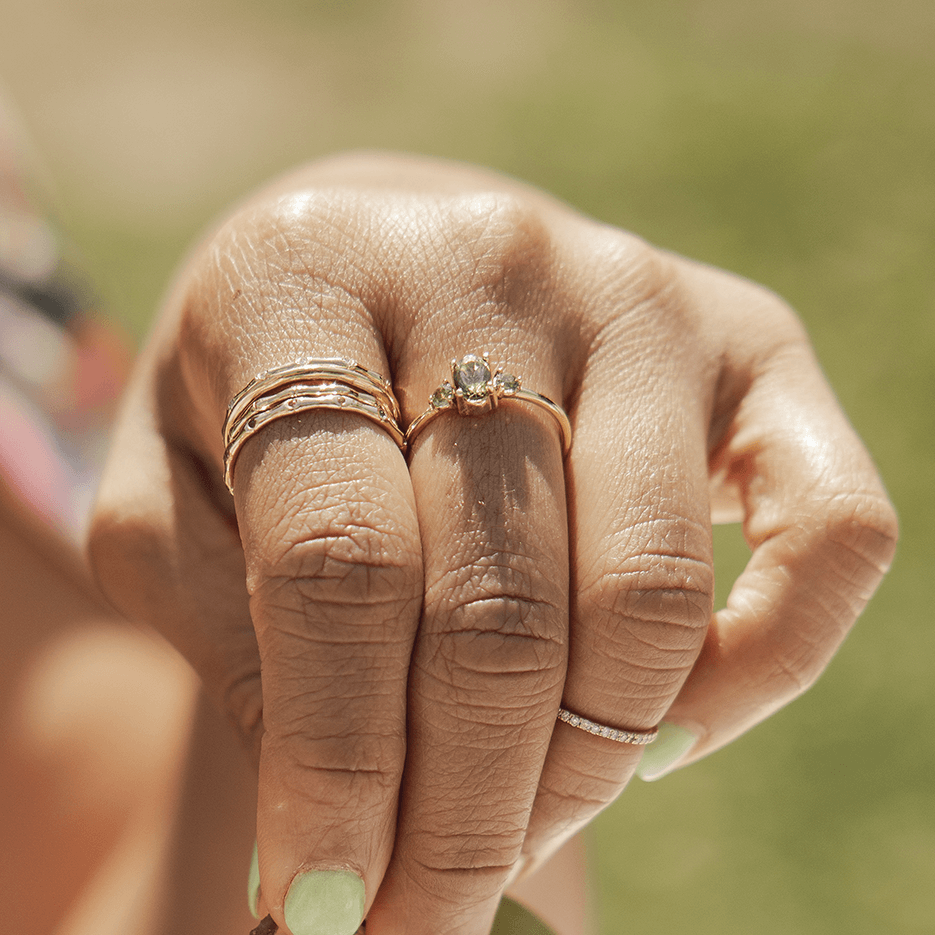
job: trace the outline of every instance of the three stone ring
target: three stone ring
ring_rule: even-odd
[[[561,407],[545,396],[522,387],[521,378],[500,369],[491,374],[488,352],[467,354],[459,360],[451,360],[451,379],[443,382],[431,395],[428,408],[412,421],[405,432],[406,445],[411,445],[418,434],[435,418],[445,411],[455,410],[461,415],[475,416],[491,412],[504,400],[531,403],[548,412],[557,424],[561,434],[563,455],[567,455],[572,443],[572,429],[567,415]]]

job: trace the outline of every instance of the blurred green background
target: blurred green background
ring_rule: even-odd
[[[64,226],[80,250],[108,310],[139,337],[185,247],[223,207],[271,174],[310,157],[349,147],[396,148],[476,161],[526,179],[602,219],[634,230],[660,245],[745,274],[774,288],[799,308],[840,398],[880,466],[901,515],[903,538],[894,569],[828,673],[808,695],[727,749],[654,785],[636,782],[590,829],[602,934],[896,935],[935,932],[935,708],[931,686],[935,641],[931,607],[935,469],[935,5],[929,0],[633,0],[309,0],[167,0],[147,4],[99,0],[33,0],[4,6],[0,36],[0,76],[17,103],[46,168]],[[719,605],[745,554],[736,529],[717,533]]]

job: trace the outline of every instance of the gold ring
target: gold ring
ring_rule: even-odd
[[[326,409],[353,412],[366,417],[387,431],[402,450],[406,448],[405,435],[399,425],[400,409],[389,382],[379,374],[351,361],[333,358],[309,358],[302,361],[271,369],[260,373],[232,398],[228,406],[223,429],[224,453],[224,481],[233,494],[233,472],[237,454],[248,439],[266,425],[280,418],[314,409]]]
[[[570,726],[583,730],[596,736],[600,736],[617,742],[635,745],[646,745],[655,741],[659,732],[657,727],[647,731],[634,731],[615,728],[595,722],[574,713],[564,708],[559,708],[557,718]]]
[[[479,415],[493,411],[503,399],[530,403],[544,409],[556,422],[561,432],[563,455],[567,455],[572,443],[572,427],[564,409],[545,396],[522,387],[521,378],[505,372],[500,368],[492,374],[488,360],[489,354],[485,352],[480,354],[467,354],[459,360],[451,360],[451,379],[443,382],[431,395],[428,407],[410,423],[404,435],[409,446],[430,421],[445,411],[455,410],[462,415]]]

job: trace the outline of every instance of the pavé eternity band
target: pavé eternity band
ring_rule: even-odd
[[[658,728],[654,728],[648,731],[633,731],[615,728],[605,725],[599,724],[563,708],[559,708],[557,718],[570,726],[583,730],[594,735],[599,736],[621,743],[636,745],[646,745],[653,742],[658,736]]]
[[[253,378],[229,403],[223,429],[224,455],[224,481],[233,494],[233,473],[237,454],[248,439],[266,425],[278,419],[313,409],[327,409],[357,413],[369,419],[388,432],[402,451],[406,446],[405,436],[399,425],[399,407],[388,380],[351,360],[309,358],[305,360],[264,371]]]
[[[561,434],[563,454],[567,454],[572,444],[572,428],[567,415],[561,407],[545,396],[522,387],[520,377],[504,372],[501,368],[491,375],[487,352],[479,354],[467,354],[460,359],[451,361],[451,379],[443,382],[431,395],[429,407],[413,420],[406,430],[406,442],[411,445],[415,438],[432,420],[445,411],[455,410],[462,415],[479,415],[493,411],[503,399],[531,403],[548,412],[558,425]]]

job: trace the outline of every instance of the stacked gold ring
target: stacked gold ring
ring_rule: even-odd
[[[406,450],[405,434],[399,426],[400,409],[389,382],[379,374],[351,361],[335,358],[309,358],[301,361],[268,370],[259,374],[230,400],[223,428],[224,452],[224,481],[233,494],[233,473],[237,455],[248,439],[266,425],[278,419],[313,409],[327,409],[357,413],[371,420],[389,433],[401,450]]]

